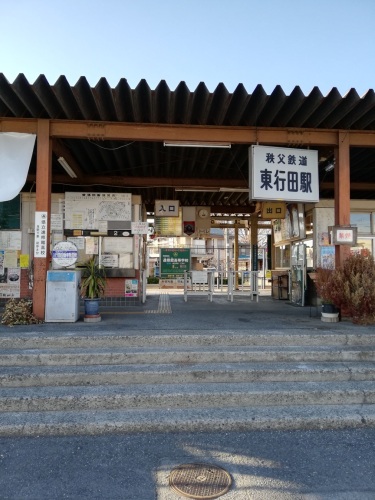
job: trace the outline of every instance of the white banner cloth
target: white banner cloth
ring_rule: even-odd
[[[36,136],[35,134],[15,133],[0,133],[0,173],[1,177],[0,184],[0,201],[6,201],[11,200],[18,195],[25,184],[33,152]]]

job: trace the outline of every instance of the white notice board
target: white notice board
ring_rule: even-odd
[[[98,230],[103,221],[131,221],[131,203],[132,197],[131,193],[81,193],[67,192],[65,195],[65,229],[75,229]]]

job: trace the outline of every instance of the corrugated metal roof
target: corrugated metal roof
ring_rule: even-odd
[[[297,85],[288,96],[279,85],[269,96],[259,84],[250,95],[241,83],[231,94],[221,82],[212,93],[202,81],[192,92],[183,81],[172,91],[163,79],[153,91],[144,79],[132,90],[124,78],[113,89],[103,77],[93,88],[83,76],[72,86],[63,75],[52,86],[42,74],[31,85],[22,73],[11,83],[0,73],[0,117],[34,118],[179,125],[274,127],[358,130],[375,130],[375,93],[371,89],[361,98],[353,88],[343,97],[335,87],[324,97],[317,86],[306,96]],[[169,186],[132,186],[129,191],[140,195],[149,206],[156,199],[179,199],[183,205],[207,205],[219,207],[230,205],[236,209],[245,211],[249,209],[248,194],[244,192],[174,191],[182,178],[195,178],[198,187],[200,178],[248,180],[248,145],[232,145],[231,150],[184,148],[165,148],[161,142],[127,142],[74,139],[62,139],[54,144],[56,151],[62,148],[70,153],[83,175],[92,177],[92,185],[69,187],[69,177],[63,185],[53,181],[53,191],[76,190],[124,191],[123,185],[96,185],[95,176],[147,178],[170,178]],[[356,182],[375,182],[375,148],[351,148],[351,181]],[[352,198],[375,198],[374,190],[352,192]],[[322,162],[321,182],[333,182],[333,173],[325,173]],[[55,156],[53,160],[53,174],[64,174]],[[333,190],[321,191],[321,197],[333,197]],[[334,151],[321,149],[321,156],[329,157]],[[35,172],[35,157],[29,172]]]

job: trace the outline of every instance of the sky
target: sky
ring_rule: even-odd
[[[27,0],[0,0],[0,71],[11,84],[21,72],[31,84],[43,73],[52,86],[62,74],[73,87],[82,75],[93,88],[103,76],[113,88],[124,77],[133,89],[144,78],[152,90],[164,79],[172,91],[183,81],[192,92],[203,81],[211,93],[222,82],[231,93],[242,83],[250,95],[259,83],[269,95],[279,84],[288,96],[297,85],[307,96],[316,85],[325,96],[335,86],[343,97],[353,87],[361,96],[375,87],[375,0]]]

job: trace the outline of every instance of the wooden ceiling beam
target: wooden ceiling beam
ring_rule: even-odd
[[[76,179],[69,178],[68,183],[65,175],[53,175],[53,182],[60,183],[67,183],[71,185],[98,185],[102,184],[114,186],[143,187],[171,187],[177,189],[189,188],[196,189],[212,188],[248,189],[248,185],[245,180],[227,179],[203,179],[193,178],[173,179],[169,178],[141,177],[110,176],[98,175],[83,175]],[[35,182],[35,174],[29,174],[27,180],[31,182]]]
[[[327,145],[334,146],[338,144],[338,136],[336,130],[292,129],[262,128],[249,127],[207,126],[157,124],[92,122],[64,121],[51,121],[51,134],[56,137],[88,139],[93,140],[116,140],[160,142],[169,141],[216,142],[225,142],[233,144],[265,144],[299,146]]]
[[[375,183],[360,183],[356,182],[356,183],[352,182],[351,184],[350,182],[350,190],[353,191],[375,191]],[[334,188],[334,182],[324,182],[320,184],[320,189],[323,190],[333,190]]]
[[[114,140],[162,142],[166,140],[171,141],[228,142],[232,144],[267,144],[297,147],[337,146],[339,142],[339,130],[329,129],[281,128],[213,126],[181,125],[173,124],[155,124],[133,123],[78,121],[62,120],[50,120],[50,137],[95,140]],[[37,133],[37,119],[0,118],[0,132],[14,132]],[[349,145],[359,147],[375,147],[375,131],[354,131],[340,131],[349,134]]]
[[[106,185],[113,186],[136,187],[140,188],[149,187],[169,187],[177,189],[205,189],[225,188],[232,189],[241,189],[245,190],[249,187],[247,181],[242,179],[206,179],[190,178],[176,179],[166,178],[144,177],[106,176],[81,176],[76,179],[71,178],[67,179],[66,175],[54,175],[52,182],[73,185]],[[350,187],[352,191],[366,191],[375,190],[375,183],[351,183]],[[334,190],[334,182],[324,182],[320,184],[320,190]],[[27,178],[27,182],[35,182],[36,178],[35,174],[29,174]]]

